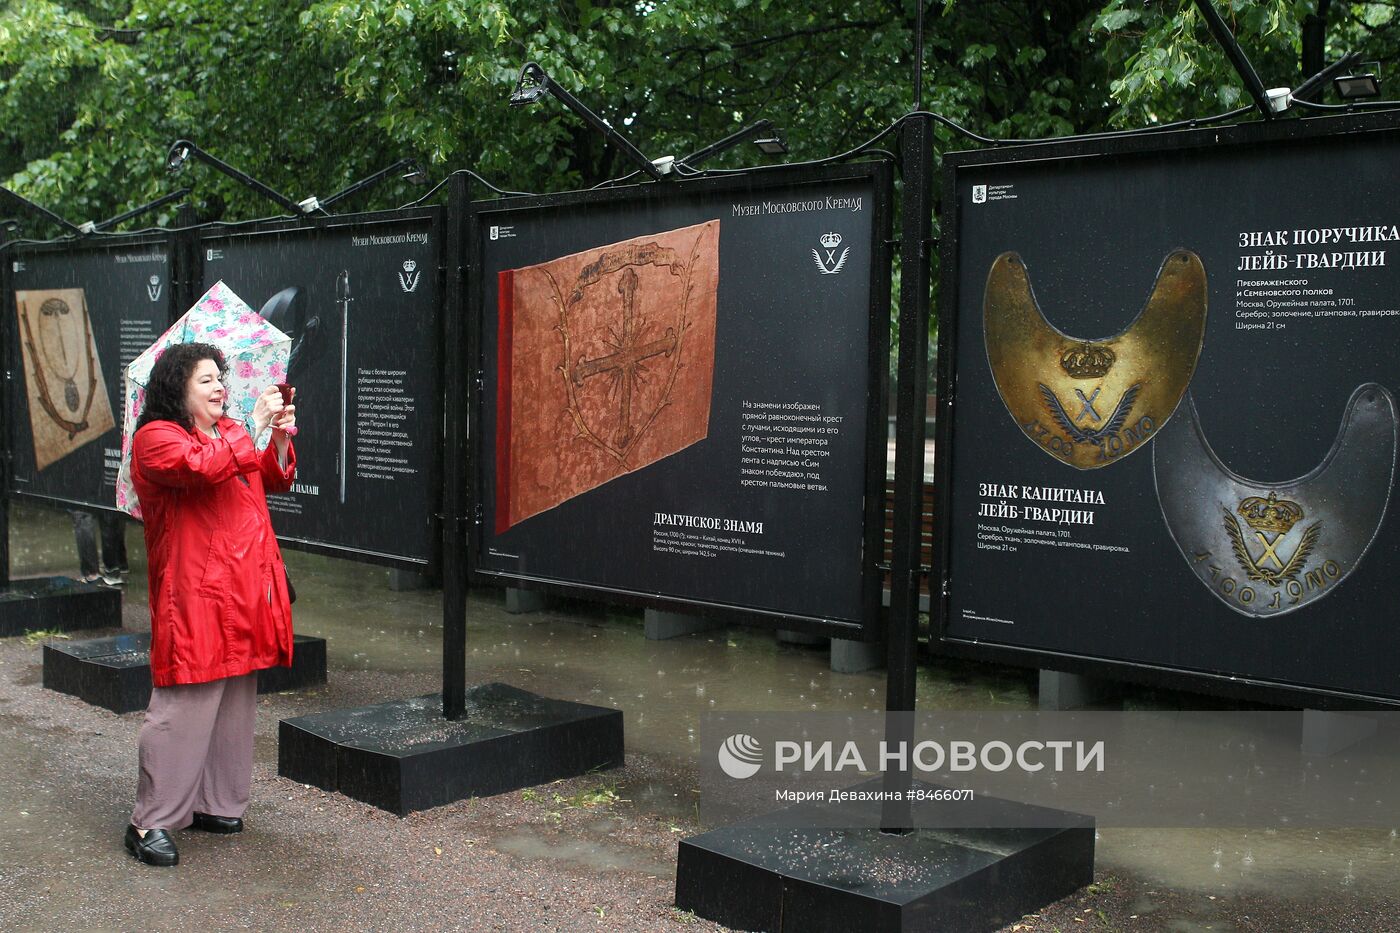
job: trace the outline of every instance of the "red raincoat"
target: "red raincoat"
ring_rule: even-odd
[[[259,454],[247,432],[235,421],[222,417],[217,425],[219,439],[166,420],[151,421],[136,433],[133,444],[133,484],[142,509],[147,552],[152,635],[150,656],[153,682],[156,687],[207,682],[292,663],[292,626],[285,572],[266,504],[265,491],[289,491],[295,472],[295,454],[289,443],[286,469],[280,468],[274,443]]]

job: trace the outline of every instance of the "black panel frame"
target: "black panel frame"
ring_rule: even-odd
[[[446,271],[451,261],[443,238],[447,228],[447,211],[432,205],[416,208],[328,216],[284,217],[229,223],[217,222],[198,226],[190,265],[185,271],[191,304],[202,294],[206,251],[211,245],[251,237],[300,234],[310,237],[332,230],[359,229],[427,220],[431,239],[438,253],[433,271],[437,296],[433,329],[438,354],[432,377],[432,394],[443,408],[444,417],[448,407],[444,398],[444,375],[447,365],[443,324],[447,313]],[[430,471],[425,481],[430,492],[430,526],[427,536],[430,556],[426,560],[323,542],[278,535],[278,541],[284,548],[418,573],[435,579],[442,567],[442,487],[445,441],[440,424],[431,440],[436,448],[429,457]]]
[[[488,362],[483,356],[484,300],[482,232],[495,218],[517,213],[632,201],[643,203],[701,195],[869,179],[874,186],[872,262],[868,310],[871,338],[867,351],[867,379],[863,537],[860,595],[860,623],[789,614],[708,600],[678,597],[611,586],[577,583],[480,567],[484,531],[481,498],[485,485],[485,465],[493,455],[482,446],[488,438],[468,436],[466,451],[448,451],[447,470],[466,470],[470,485],[467,501],[474,505],[468,537],[468,573],[473,581],[630,606],[697,615],[729,623],[788,630],[862,641],[877,641],[883,636],[881,561],[883,545],[887,426],[891,247],[890,235],[893,199],[892,168],[886,161],[870,161],[828,166],[764,170],[689,180],[473,202],[467,219],[466,256],[469,399],[466,423],[481,426]]]
[[[165,249],[171,274],[167,276],[166,328],[177,319],[181,311],[179,288],[174,275],[176,241],[171,232],[104,234],[91,238],[33,242],[19,241],[8,244],[1,254],[5,268],[3,280],[4,316],[0,323],[0,346],[4,352],[0,367],[10,387],[23,382],[22,357],[14,321],[15,291],[11,264],[26,257],[139,249],[158,245]],[[13,471],[6,470],[4,479],[9,488],[0,489],[0,494],[16,499],[41,503],[67,509],[98,510],[123,515],[114,502],[102,503],[21,489],[15,485]],[[2,408],[4,437],[0,439],[7,456],[14,450],[15,433],[19,419],[9,419],[9,404],[17,404],[22,396],[11,387],[11,394],[2,400],[6,407]],[[118,433],[122,430],[120,397],[111,400]]]
[[[1238,700],[1315,709],[1400,709],[1400,698],[1316,687],[1233,672],[1190,669],[1097,656],[1089,650],[1073,653],[1042,650],[948,635],[951,588],[949,561],[953,529],[942,517],[951,514],[952,456],[939,454],[935,461],[935,514],[941,516],[934,534],[931,589],[934,593],[932,627],[936,652],[950,656],[1130,681],[1161,688],[1206,693]],[[959,254],[960,170],[1018,163],[1120,158],[1139,154],[1255,148],[1369,133],[1400,134],[1400,111],[1388,110],[1124,136],[1105,139],[1077,138],[1027,145],[947,154],[943,160],[940,261],[942,270],[957,270]],[[959,282],[953,274],[943,276],[940,287],[937,381],[936,451],[951,451],[956,440],[953,410],[956,404]]]

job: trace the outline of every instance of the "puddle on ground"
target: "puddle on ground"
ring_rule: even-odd
[[[492,839],[492,846],[500,851],[530,859],[566,861],[584,868],[598,871],[615,870],[638,871],[664,878],[674,876],[674,865],[651,858],[639,851],[597,841],[566,838],[553,838],[525,832],[517,832]]]
[[[1178,829],[1141,830],[1110,828],[1100,830],[1096,856],[1100,866],[1129,871],[1149,881],[1178,889],[1214,893],[1233,891],[1308,897],[1392,894],[1400,887],[1400,835],[1395,831],[1368,829],[1310,830]]]

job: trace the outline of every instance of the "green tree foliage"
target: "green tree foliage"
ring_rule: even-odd
[[[780,3],[769,0],[319,0],[307,4],[265,0],[10,0],[0,10],[0,180],[73,219],[106,217],[171,190],[162,159],[171,140],[183,136],[297,199],[333,191],[405,155],[421,156],[436,176],[465,166],[516,190],[557,190],[595,184],[632,168],[613,147],[553,101],[516,111],[505,104],[523,61],[534,60],[652,156],[685,153],[763,116],[786,129],[794,158],[817,158],[858,144],[912,107],[913,0]],[[1127,0],[932,0],[926,8],[924,104],[988,136],[1037,137],[1201,116],[1248,101],[1191,2]],[[1300,0],[1216,0],[1269,86],[1294,85],[1323,62],[1352,49],[1388,65],[1397,47],[1396,4]],[[205,216],[245,218],[276,212],[267,201],[210,170],[189,171]],[[394,181],[344,207],[390,207],[418,193]],[[715,165],[752,164],[758,156],[741,148],[716,160]],[[940,129],[942,149],[965,148],[971,144]]]
[[[1191,3],[1144,3],[1140,0],[1111,0],[1095,19],[1094,30],[1105,38],[1104,47],[1109,58],[1121,64],[1110,88],[1119,106],[1112,120],[1118,126],[1140,126],[1230,109],[1252,103],[1240,80],[1212,38],[1199,10]],[[1216,5],[1251,60],[1265,87],[1294,87],[1349,51],[1381,65],[1386,74],[1400,52],[1400,24],[1396,0],[1377,3],[1346,3],[1335,0],[1216,0]]]
[[[651,155],[682,154],[764,116],[786,129],[794,158],[813,158],[850,148],[886,125],[912,106],[913,0],[852,0],[796,4],[757,0],[511,0],[320,0],[306,4],[268,0],[9,0],[0,17],[0,180],[73,219],[106,217],[173,188],[161,165],[170,141],[181,135],[295,198],[326,194],[407,154],[422,156],[439,177],[448,168],[470,167],[510,188],[552,190],[595,184],[631,168],[601,137],[552,101],[515,111],[505,104],[523,61],[534,60]],[[940,0],[927,8],[925,105],[991,135],[1037,136],[1103,127],[1113,112],[1108,83],[1115,75],[1093,25],[1103,0],[1057,0],[1047,3]],[[272,204],[205,168],[189,171],[205,215],[242,219],[274,212]],[[389,207],[417,193],[395,182],[345,207]],[[715,165],[752,164],[756,154],[741,149],[716,160]]]

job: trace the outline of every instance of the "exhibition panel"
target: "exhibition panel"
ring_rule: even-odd
[[[1388,168],[1400,147],[1400,122],[1379,114],[956,154],[945,163],[944,267],[940,345],[940,449],[942,637],[950,648],[1058,669],[1175,676],[1183,687],[1225,681],[1311,698],[1400,702],[1394,659],[1400,646],[1393,618],[1400,525],[1393,513],[1400,375],[1399,190]],[[1282,194],[1282,180],[1298,181],[1302,195]]]

